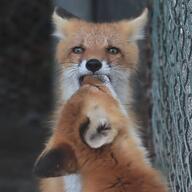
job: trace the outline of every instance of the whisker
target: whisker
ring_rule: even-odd
[[[123,66],[119,64],[115,64],[115,66],[114,64],[112,68],[116,69],[117,70],[128,70],[128,68]]]
[[[73,65],[65,67],[64,65],[62,68],[58,69],[58,70],[61,75],[61,79],[62,81],[64,80],[69,81],[67,80],[75,79],[76,76],[77,78],[78,70],[78,64],[73,64]],[[61,74],[65,73],[64,74],[64,75]]]
[[[69,80],[74,79],[75,76],[76,78],[76,73],[72,72],[71,72],[66,75],[68,76],[64,76],[64,80]]]

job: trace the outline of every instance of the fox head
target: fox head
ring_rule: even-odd
[[[92,78],[86,77],[86,79],[81,87],[67,102],[62,108],[59,117],[56,127],[45,149],[38,159],[35,165],[35,173],[41,177],[54,177],[75,173],[83,167],[87,167],[85,161],[89,159],[92,163],[96,157],[95,156],[100,148],[107,147],[114,141],[117,136],[122,135],[126,135],[127,130],[124,125],[127,125],[126,119],[126,115],[122,109],[120,104],[111,91],[111,88],[106,85],[101,84],[97,79],[93,80]]]
[[[56,29],[55,34],[59,39],[56,54],[56,58],[61,67],[63,72],[62,83],[65,94],[65,100],[67,100],[75,91],[79,89],[81,78],[86,75],[97,74],[108,76],[115,91],[122,102],[122,103],[126,103],[128,85],[129,81],[129,76],[133,73],[137,66],[138,60],[138,51],[137,40],[144,38],[144,30],[147,20],[148,11],[146,8],[139,17],[131,20],[123,20],[118,22],[108,23],[93,23],[84,21],[77,18],[62,18],[56,10],[53,15],[53,20]]]

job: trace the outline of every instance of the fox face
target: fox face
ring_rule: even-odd
[[[138,61],[138,53],[137,40],[142,39],[143,37],[143,33],[147,20],[147,8],[141,15],[135,19],[131,20],[127,20],[111,23],[92,23],[76,19],[68,19],[60,17],[55,10],[53,17],[56,28],[56,36],[59,37],[59,42],[57,47],[56,58],[61,67],[62,73],[62,78],[61,83],[64,90],[64,99],[67,100],[75,91],[79,89],[82,78],[87,75],[107,75],[113,87],[122,103],[127,103],[129,78],[136,68]]]

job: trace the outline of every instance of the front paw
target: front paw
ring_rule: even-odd
[[[95,128],[90,126],[87,130],[84,136],[84,139],[87,144],[92,148],[99,148],[103,146],[104,145],[111,143],[114,139],[117,133],[118,132],[111,128],[111,125],[105,122],[100,124]]]

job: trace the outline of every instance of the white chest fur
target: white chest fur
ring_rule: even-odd
[[[65,192],[81,192],[81,182],[80,175],[78,174],[71,174],[73,175],[65,176],[64,179],[64,186]]]

